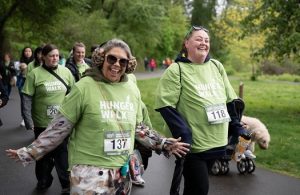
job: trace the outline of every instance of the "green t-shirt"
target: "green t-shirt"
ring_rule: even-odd
[[[205,108],[209,106],[223,104],[226,108],[226,103],[231,101],[237,97],[228,79],[224,68],[219,61],[216,66],[211,60],[203,64],[180,63],[181,72],[177,63],[172,64],[165,72],[161,78],[156,92],[157,96],[155,109],[170,106],[177,109],[177,110],[185,120],[192,131],[193,142],[191,152],[202,152],[217,147],[223,146],[227,144],[228,128],[228,122],[225,122],[217,124],[210,124],[208,121],[208,116]],[[167,131],[170,136],[170,131],[166,128],[161,133],[166,135]]]
[[[35,127],[47,127],[49,122],[52,120],[65,96],[67,90],[63,83],[41,66],[39,66],[31,71],[27,76],[22,92],[27,95],[32,96],[32,109],[31,113],[33,122]],[[64,67],[59,66],[55,71],[69,86],[73,86],[75,82],[73,77],[71,73],[68,69]]]
[[[144,103],[143,101],[141,107],[142,107],[143,119],[143,123],[147,125],[148,127],[152,129],[153,128],[152,125],[149,115],[148,110],[145,104]],[[128,80],[130,82],[132,82],[137,85],[137,80],[135,75],[133,74],[127,74]]]
[[[121,167],[128,159],[128,155],[133,152],[134,137],[136,124],[142,122],[141,100],[140,93],[136,85],[131,82],[107,83],[93,80],[91,77],[87,76],[78,81],[66,97],[60,108],[60,112],[75,125],[70,137],[68,148],[69,154],[69,166],[71,167],[77,164],[83,164],[111,168]]]
[[[78,71],[80,75],[80,79],[81,78],[86,69],[90,68],[90,66],[85,63],[81,63],[83,64],[77,64]]]
[[[34,66],[34,62],[36,61],[33,61],[29,63],[27,67],[27,74],[31,72],[34,68],[37,68]],[[39,67],[38,65],[37,67]]]

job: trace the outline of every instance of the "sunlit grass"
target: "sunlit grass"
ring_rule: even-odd
[[[255,153],[257,157],[256,162],[257,165],[263,167],[279,172],[288,174],[300,178],[300,157],[299,153],[300,149],[300,84],[292,82],[282,82],[266,80],[250,81],[248,77],[244,80],[241,80],[236,78],[231,81],[233,86],[238,94],[239,83],[243,81],[244,85],[244,99],[246,106],[244,114],[253,117],[259,118],[268,128],[271,136],[271,142],[268,150],[261,150],[257,147]],[[139,80],[138,85],[141,91],[143,101],[144,101],[148,108],[153,125],[157,129],[162,128],[163,121],[159,113],[154,111],[155,94],[155,90],[158,83],[159,79],[150,79],[148,80]]]

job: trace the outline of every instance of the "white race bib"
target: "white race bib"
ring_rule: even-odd
[[[127,155],[129,152],[131,145],[131,140],[130,131],[123,132],[119,132],[109,131],[110,132],[105,132],[104,145],[104,152],[108,155]]]
[[[227,122],[231,121],[229,114],[227,110],[227,108],[225,104],[215,104],[217,105],[213,105],[205,107],[206,113],[208,118],[208,122],[211,124],[218,124]]]
[[[58,105],[48,105],[47,108],[47,116],[50,118],[54,118],[54,117],[58,112],[60,106]]]

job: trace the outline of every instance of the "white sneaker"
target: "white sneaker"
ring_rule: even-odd
[[[25,127],[25,123],[24,120],[22,120],[20,126],[21,126]]]
[[[257,158],[256,157],[252,152],[251,150],[246,150],[244,153],[246,157],[253,159]]]
[[[132,183],[136,185],[143,186],[144,186],[145,182],[143,178],[142,179],[141,175],[137,175],[133,181],[132,179]]]

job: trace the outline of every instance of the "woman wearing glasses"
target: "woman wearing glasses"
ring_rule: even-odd
[[[181,52],[175,61],[165,72],[160,81],[157,89],[156,110],[160,112],[166,123],[174,138],[181,137],[183,142],[191,144],[191,152],[185,156],[185,160],[177,158],[170,194],[179,194],[179,188],[182,171],[184,178],[184,195],[190,195],[194,194],[201,195],[206,195],[209,189],[208,172],[215,159],[224,155],[227,142],[229,120],[231,125],[238,130],[243,130],[239,123],[237,115],[233,111],[231,102],[237,97],[228,79],[223,66],[220,62],[209,57],[210,43],[210,38],[208,32],[205,28],[193,26],[186,35],[184,39]],[[183,166],[183,170],[179,168]],[[227,109],[228,105],[231,108]]]
[[[142,119],[141,100],[140,93],[136,85],[132,82],[128,82],[127,73],[130,73],[135,69],[136,63],[127,44],[120,40],[114,39],[107,42],[102,48],[103,52],[98,49],[92,55],[93,67],[86,72],[86,76],[77,82],[65,99],[60,108],[58,113],[45,132],[40,135],[29,147],[16,150],[7,150],[8,156],[26,162],[38,159],[57,146],[67,135],[71,134],[68,146],[69,160],[69,168],[71,172],[71,194],[130,194],[131,182],[129,177],[128,168],[129,155],[132,153],[135,138],[148,147],[160,151],[165,152],[166,155],[172,153],[179,155],[184,155],[188,150],[188,144],[177,142],[181,139],[163,138],[154,131],[141,124]]]

